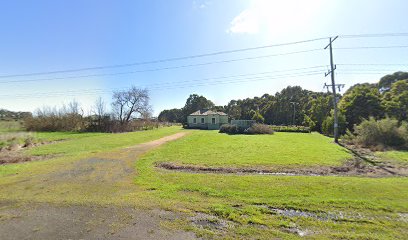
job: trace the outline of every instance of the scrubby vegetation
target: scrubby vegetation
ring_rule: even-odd
[[[247,128],[238,126],[234,124],[225,124],[221,126],[219,131],[220,133],[235,134],[273,134],[274,132],[271,126],[264,124],[256,123],[251,126],[252,127]]]
[[[80,104],[74,100],[67,105],[58,108],[45,107],[36,111],[33,116],[27,116],[25,119],[25,126],[28,131],[58,131],[81,132],[125,132],[158,128],[160,124],[151,117],[151,107],[149,104],[149,92],[145,89],[139,89],[133,86],[130,89],[113,92],[112,101],[112,111],[107,113],[105,103],[101,98],[97,99],[91,111],[92,114],[85,116]]]
[[[383,150],[391,148],[402,149],[408,149],[408,123],[404,121],[400,122],[396,119],[388,118],[377,120],[371,116],[368,120],[364,120],[358,125],[354,126],[354,134],[349,131],[345,138],[348,142],[377,150]]]
[[[10,133],[0,134],[0,150],[5,149],[12,150],[20,147],[24,147],[29,146],[33,144],[37,141],[32,133],[24,132],[16,132],[14,133]]]
[[[264,124],[256,123],[251,126],[251,127],[246,130],[248,134],[273,134],[274,132],[274,131],[271,127],[271,126]]]

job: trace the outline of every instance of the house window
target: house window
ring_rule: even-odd
[[[193,123],[197,123],[197,119],[195,118],[193,118]]]
[[[215,124],[216,122],[216,118],[212,118],[212,124]]]
[[[205,120],[204,118],[201,118],[201,123],[204,124]]]

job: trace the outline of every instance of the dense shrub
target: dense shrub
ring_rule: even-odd
[[[387,118],[380,120],[375,120],[374,118],[370,118],[367,120],[363,120],[360,124],[355,126],[354,133],[348,132],[346,139],[348,139],[352,143],[360,145],[366,147],[373,148],[377,150],[382,150],[386,148],[408,148],[408,122],[399,122],[398,120],[389,118]]]
[[[271,126],[264,124],[263,124],[258,123],[254,124],[249,128],[245,131],[248,134],[273,134],[274,132],[271,127]]]
[[[240,129],[237,125],[231,124],[223,124],[220,128],[219,132],[221,133],[234,134],[243,133],[244,130],[240,131]]]
[[[265,124],[261,124],[257,123],[259,124],[253,124],[251,127],[247,128],[240,127],[234,124],[225,124],[221,126],[219,131],[220,133],[235,134],[273,134],[274,131],[272,130],[271,126]]]
[[[305,133],[309,133],[311,132],[311,128],[310,127],[300,126],[271,126],[271,129],[276,132],[294,132]]]
[[[330,116],[329,116],[323,121],[322,126],[322,133],[328,136],[333,136],[334,134],[334,112],[332,111]],[[346,133],[347,125],[346,118],[344,114],[342,114],[339,110],[338,115],[338,131],[339,135],[342,135]]]

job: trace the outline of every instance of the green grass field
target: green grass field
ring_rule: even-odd
[[[231,174],[195,173],[173,171],[157,168],[157,162],[172,162],[176,163],[209,166],[228,166],[237,167],[260,166],[267,168],[293,168],[305,166],[338,166],[351,157],[346,150],[332,143],[332,140],[318,134],[281,133],[265,136],[224,135],[213,131],[191,131],[181,130],[178,126],[156,130],[121,134],[106,134],[40,133],[37,137],[50,140],[66,139],[60,142],[31,149],[27,154],[42,155],[57,155],[55,159],[29,163],[0,166],[0,199],[40,202],[50,202],[66,204],[131,205],[139,207],[170,210],[193,216],[200,212],[214,216],[213,222],[226,221],[229,227],[217,228],[198,227],[184,218],[172,223],[167,222],[165,226],[194,231],[197,235],[205,238],[248,239],[269,239],[273,238],[294,239],[305,237],[315,239],[403,239],[408,228],[406,215],[408,211],[408,180],[404,177],[370,178],[366,177],[241,175]],[[139,158],[134,165],[136,173],[128,183],[117,183],[113,185],[96,181],[90,176],[88,186],[73,182],[50,182],[44,180],[65,169],[75,169],[79,160],[101,154],[107,157],[121,155],[115,152],[125,147],[160,138],[181,131],[189,132],[187,136],[151,151]],[[282,215],[276,209],[282,211],[287,210],[298,213],[302,211],[303,215]],[[109,173],[114,175],[117,168],[111,168]]]
[[[71,161],[101,152],[107,152],[145,142],[157,139],[180,131],[180,127],[167,127],[155,130],[126,133],[113,134],[107,133],[81,133],[59,132],[49,132],[33,133],[34,137],[43,141],[60,141],[55,143],[41,146],[27,150],[24,154],[31,155],[35,155],[39,156],[44,155],[55,155],[56,159],[51,161],[31,162],[14,165],[0,165],[0,176],[15,173],[23,169],[34,169],[37,167],[42,168],[47,165],[55,165],[55,162],[65,162],[69,159]]]
[[[332,143],[331,139],[316,133],[311,134],[303,133],[294,134],[278,132],[273,135],[234,135],[220,134],[216,131],[197,131],[192,134],[178,141],[169,143],[158,152],[155,152],[154,158],[164,162],[170,162],[180,164],[186,164],[203,166],[208,167],[260,167],[268,169],[285,168],[292,168],[308,166],[339,166],[352,157],[348,151],[341,147]]]
[[[237,227],[231,229],[228,234],[232,238],[240,237],[271,238],[297,238],[285,230],[295,227],[315,233],[310,237],[328,239],[338,238],[357,239],[394,239],[402,236],[408,227],[407,223],[400,220],[399,214],[408,212],[408,182],[406,178],[382,178],[311,176],[274,176],[205,174],[174,172],[155,168],[155,163],[163,161],[173,161],[191,164],[202,164],[212,166],[228,165],[239,166],[247,166],[251,164],[250,155],[254,163],[269,166],[276,164],[281,166],[331,164],[337,165],[350,156],[342,149],[332,144],[330,140],[320,135],[282,133],[269,136],[236,136],[222,135],[215,132],[204,132],[200,131],[149,153],[135,164],[140,173],[134,182],[148,190],[148,196],[158,201],[166,208],[194,212],[199,211],[211,214],[236,223]],[[313,213],[328,214],[333,213],[348,216],[338,221],[328,220],[318,220],[312,217],[288,217],[275,214],[271,208],[300,210]],[[194,229],[205,237],[220,236],[224,233],[210,230]],[[259,143],[262,147],[254,148]],[[328,153],[334,153],[330,157]],[[321,162],[317,156],[321,156]]]

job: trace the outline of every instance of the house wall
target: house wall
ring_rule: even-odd
[[[187,119],[188,126],[191,128],[207,129],[214,130],[219,129],[221,125],[228,123],[228,116],[214,115],[209,115],[205,116],[188,116]],[[215,118],[215,124],[212,123],[212,118]],[[200,122],[203,121],[200,119],[204,118],[204,123]],[[196,118],[196,123],[194,123],[194,118]]]

